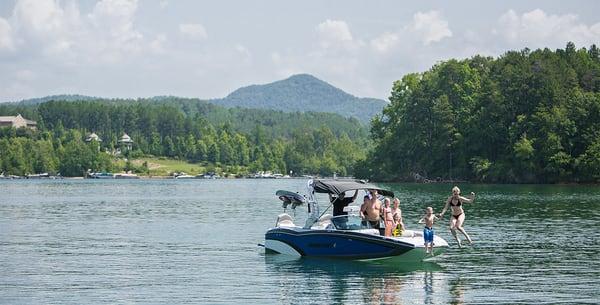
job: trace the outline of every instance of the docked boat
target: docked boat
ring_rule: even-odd
[[[28,179],[51,179],[52,177],[47,173],[41,173],[37,174],[28,174],[25,176],[27,180]]]
[[[93,173],[89,174],[89,178],[96,179],[113,179],[115,178],[113,173],[103,172],[99,172],[97,173]]]
[[[197,179],[220,179],[221,177],[217,174],[213,172],[208,172],[204,174],[199,174],[194,177]]]
[[[184,172],[179,172],[181,173],[175,173],[173,177],[175,178],[173,179],[196,179],[196,176],[190,175]]]
[[[265,235],[265,249],[270,252],[299,257],[317,257],[341,259],[372,260],[381,260],[388,259],[400,262],[419,262],[430,257],[438,255],[444,252],[448,246],[447,242],[439,236],[434,237],[434,249],[433,254],[426,253],[422,234],[418,232],[407,230],[400,236],[391,237],[381,236],[378,229],[371,227],[358,216],[359,207],[349,206],[344,209],[348,214],[333,217],[329,214],[321,213],[314,193],[324,193],[338,195],[349,191],[362,190],[376,190],[384,196],[394,197],[394,193],[363,181],[357,180],[310,180],[307,186],[308,196],[304,198],[293,192],[278,191],[277,195],[284,203],[284,210],[292,203],[292,208],[306,203],[308,207],[308,216],[303,226],[296,225],[292,216],[285,212],[278,216],[275,227],[269,229]]]
[[[140,178],[137,174],[125,173],[119,173],[114,175],[114,179],[138,179]]]

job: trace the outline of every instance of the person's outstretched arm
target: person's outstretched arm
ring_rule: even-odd
[[[476,193],[472,192],[471,191],[470,198],[468,198],[460,196],[460,198],[461,202],[472,203],[473,203],[475,198],[475,194]]]

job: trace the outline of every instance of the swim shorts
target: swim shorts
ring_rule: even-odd
[[[432,228],[426,227],[424,227],[423,234],[424,238],[424,242],[427,243],[432,243],[433,241],[434,232]]]

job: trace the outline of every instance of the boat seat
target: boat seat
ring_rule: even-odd
[[[276,227],[296,227],[296,226],[293,221],[293,218],[288,214],[284,213],[279,215],[278,216],[276,224]]]
[[[322,216],[321,216],[317,222],[310,228],[315,229],[327,229],[329,225],[333,226],[331,219],[333,216],[330,214],[326,214]]]

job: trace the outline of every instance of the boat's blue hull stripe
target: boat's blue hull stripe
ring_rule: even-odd
[[[353,232],[340,232],[324,230],[298,231],[280,228],[276,228],[268,231],[265,236],[265,240],[276,240],[284,243],[295,249],[301,256],[312,256],[357,259],[366,259],[377,258],[400,255],[415,248],[412,244],[406,243],[399,241],[387,239],[379,236]]]

